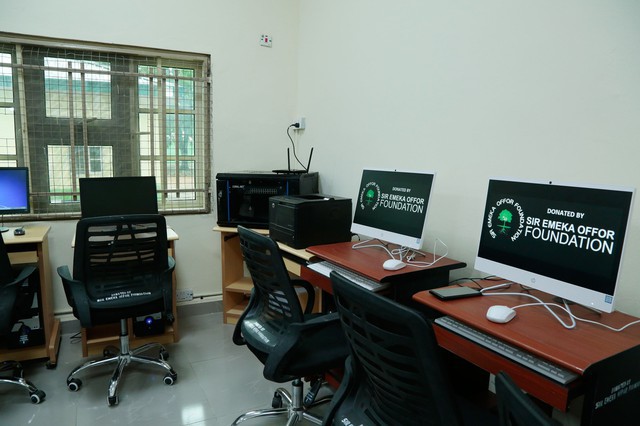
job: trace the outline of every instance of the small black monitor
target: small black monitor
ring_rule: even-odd
[[[0,167],[0,215],[23,213],[30,213],[29,192],[29,173],[27,167]],[[0,227],[0,232],[5,232],[9,228]]]
[[[111,177],[83,178],[79,179],[80,187],[81,214],[83,218],[101,216],[136,214],[158,214],[158,208],[156,184],[155,176],[128,176],[126,177]]]
[[[365,169],[363,171],[351,231],[357,233],[400,245],[420,250],[423,241],[422,237],[427,217],[427,211],[435,174],[434,172],[417,172],[393,170],[383,170]]]

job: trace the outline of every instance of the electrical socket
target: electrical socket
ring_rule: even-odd
[[[306,118],[304,117],[300,117],[294,122],[298,124],[298,127],[293,128],[296,130],[301,130],[305,129],[306,125]]]
[[[176,301],[179,302],[188,301],[193,300],[193,290],[191,289],[185,289],[183,290],[177,290],[176,295]]]

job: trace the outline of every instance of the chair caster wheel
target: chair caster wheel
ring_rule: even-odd
[[[161,349],[159,353],[159,356],[161,360],[166,361],[169,359],[169,352],[165,349]]]
[[[41,390],[38,390],[30,394],[30,398],[32,403],[34,404],[38,404],[45,400],[46,395],[45,392]]]
[[[282,408],[283,406],[282,397],[279,393],[275,392],[273,397],[271,405],[272,405],[272,408]]]
[[[110,397],[108,397],[108,405],[110,406],[114,406],[118,404],[119,403],[119,399],[117,395],[116,396]]]
[[[166,385],[173,385],[177,379],[177,373],[167,373],[164,377],[164,379],[163,380]]]
[[[76,392],[80,389],[82,385],[82,381],[78,379],[73,378],[68,380],[67,381],[67,386],[70,391]]]

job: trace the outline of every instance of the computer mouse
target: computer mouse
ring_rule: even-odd
[[[18,236],[25,235],[25,231],[23,227],[19,227],[14,230],[14,235]]]
[[[487,312],[486,316],[488,320],[497,323],[506,323],[513,319],[517,312],[513,309],[503,305],[494,305],[489,308]]]
[[[399,260],[395,259],[387,259],[383,264],[383,268],[386,270],[398,270],[405,267],[406,265],[405,263]]]

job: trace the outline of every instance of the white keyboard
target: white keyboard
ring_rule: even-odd
[[[556,365],[548,362],[528,352],[522,350],[485,333],[469,326],[449,316],[446,316],[435,319],[435,323],[476,343],[537,372],[553,380],[565,385],[571,382],[579,377],[579,375]]]
[[[356,284],[369,290],[375,292],[379,291],[388,287],[388,283],[381,283],[366,277],[336,264],[326,261],[321,261],[308,264],[307,267],[329,278],[332,271],[336,271]]]

